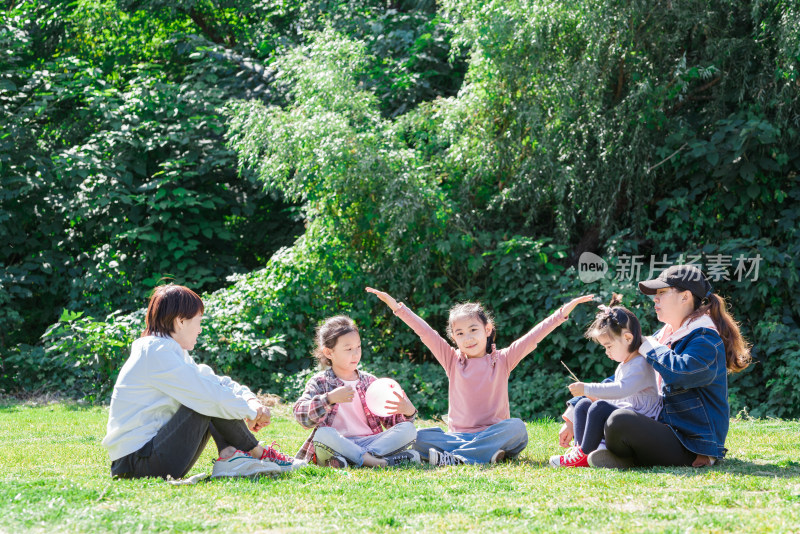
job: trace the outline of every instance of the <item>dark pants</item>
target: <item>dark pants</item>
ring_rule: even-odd
[[[620,457],[633,459],[637,466],[691,466],[697,455],[684,447],[670,427],[657,421],[628,409],[621,409],[616,411],[609,417],[605,427],[605,435],[606,445],[609,450]]]
[[[153,439],[136,451],[111,463],[111,474],[123,478],[157,477],[166,478],[168,475],[176,479],[183,478],[196,462],[207,444],[209,437],[213,437],[219,452],[231,445],[240,450],[248,451],[258,446],[258,441],[249,430],[243,420],[229,420],[216,418],[200,414],[182,405],[175,414],[158,432]]]
[[[573,430],[576,444],[580,446],[582,451],[587,455],[597,449],[603,438],[605,424],[611,414],[619,408],[617,406],[606,401],[600,400],[593,402],[587,398],[582,398],[574,407],[574,411]]]

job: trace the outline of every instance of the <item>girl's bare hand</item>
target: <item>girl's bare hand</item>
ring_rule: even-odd
[[[370,293],[374,294],[382,301],[389,306],[392,311],[396,311],[400,306],[398,302],[392,297],[388,293],[380,291],[374,288],[366,287],[366,291]]]
[[[332,404],[344,403],[348,403],[352,401],[354,397],[355,393],[355,389],[351,386],[342,386],[335,389],[327,394],[328,402]]]
[[[398,391],[393,392],[397,399],[398,400],[386,400],[385,408],[391,415],[400,414],[410,417],[417,411],[406,395],[401,395]]]
[[[573,429],[572,425],[570,421],[565,421],[561,428],[559,432],[559,445],[564,448],[569,448],[569,444],[574,436]]]
[[[580,382],[574,382],[568,386],[569,390],[573,397],[577,397],[584,396],[584,383]]]
[[[566,316],[568,316],[578,304],[588,302],[592,300],[594,296],[592,293],[588,295],[584,295],[573,299],[562,307],[562,313]]]

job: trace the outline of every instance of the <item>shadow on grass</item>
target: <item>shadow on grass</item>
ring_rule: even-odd
[[[44,394],[40,395],[33,395],[22,397],[7,396],[5,395],[0,397],[0,413],[14,413],[31,408],[41,408],[51,406],[58,406],[70,411],[80,412],[81,411],[87,411],[102,405],[99,403],[92,403],[52,394]]]
[[[695,468],[687,467],[655,467],[647,468],[648,472],[661,473],[671,473],[682,476],[702,476],[709,471],[771,478],[795,478],[800,477],[800,462],[788,461],[777,463],[757,463],[731,457],[712,467]]]
[[[532,458],[525,458],[516,458],[507,462],[507,463],[511,463],[529,467],[533,469],[549,469],[548,461],[549,463],[549,457],[541,460]]]
[[[736,458],[729,458],[712,467],[700,467],[702,468],[661,466],[632,468],[627,470],[620,470],[620,472],[640,472],[673,474],[677,476],[703,476],[710,472],[724,472],[739,475],[745,475],[772,478],[800,478],[800,462],[792,461],[784,461],[777,463],[758,463]],[[534,469],[549,469],[547,458],[543,460],[524,458],[513,460],[518,464],[528,466]]]

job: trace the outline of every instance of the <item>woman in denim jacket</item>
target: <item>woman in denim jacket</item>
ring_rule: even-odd
[[[725,300],[715,293],[701,270],[691,265],[677,265],[669,268],[656,279],[640,282],[639,287],[642,292],[653,296],[658,319],[665,324],[659,331],[643,340],[640,352],[659,375],[659,384],[663,400],[663,409],[657,421],[628,410],[617,410],[608,419],[605,429],[606,450],[598,450],[589,455],[589,465],[596,467],[624,468],[636,466],[696,466],[712,465],[728,452],[724,446],[729,424],[727,374],[745,369],[750,363],[749,345],[740,333],[738,325],[728,312]]]

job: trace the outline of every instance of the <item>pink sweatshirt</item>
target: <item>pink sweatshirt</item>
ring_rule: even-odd
[[[508,390],[508,381],[510,373],[525,356],[534,350],[540,341],[566,320],[561,309],[537,325],[525,335],[504,349],[498,350],[493,346],[493,351],[479,358],[469,358],[459,350],[455,349],[422,319],[402,304],[394,313],[414,330],[444,368],[449,380],[449,404],[448,423],[449,431],[475,433],[510,417]]]

